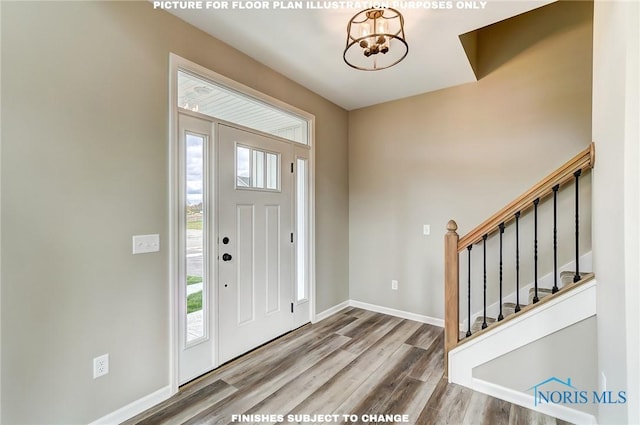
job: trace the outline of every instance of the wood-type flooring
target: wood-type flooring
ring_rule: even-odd
[[[220,367],[216,370],[185,386],[172,398],[126,422],[125,425],[230,424],[373,424],[468,425],[566,425],[562,421],[447,382],[443,377],[443,330],[438,327],[355,308],[347,308],[320,322],[302,327]]]

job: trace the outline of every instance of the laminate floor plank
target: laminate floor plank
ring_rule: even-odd
[[[178,394],[128,421],[124,425],[158,425],[272,424],[283,418],[282,423],[288,424],[287,415],[311,415],[311,422],[297,418],[300,424],[365,424],[361,415],[382,415],[370,420],[366,424],[389,424],[384,415],[408,415],[410,425],[571,425],[554,418],[446,382],[443,378],[444,334],[442,328],[352,307],[348,307],[318,323],[306,325],[229,362],[212,372],[182,387]],[[328,421],[326,417],[313,419],[313,415],[339,415],[339,421]],[[356,415],[361,419],[351,422],[342,418],[343,414]],[[260,415],[277,415],[267,419]]]
[[[357,355],[341,349],[331,355],[324,358],[310,368],[305,371],[263,400],[243,413],[248,414],[277,414],[284,415],[308,397],[321,386],[338,373],[354,359]],[[277,421],[272,422],[259,422],[273,424]]]
[[[397,360],[393,367],[388,370],[382,377],[374,377],[376,384],[359,403],[356,407],[350,410],[358,416],[376,414],[404,414],[404,410],[394,411],[390,411],[389,404],[399,404],[397,400],[407,397],[411,397],[418,389],[417,382],[403,379],[408,376],[413,365],[425,357],[425,350],[416,347],[404,345],[403,347],[408,347],[405,354]],[[393,391],[388,391],[389,388],[393,388]]]
[[[564,425],[568,424],[567,422],[551,417],[517,405],[513,404],[510,407],[509,425]]]
[[[236,388],[227,384],[223,381],[217,381],[204,389],[174,404],[169,408],[150,417],[146,420],[140,422],[140,425],[154,425],[158,424],[167,425],[179,425],[202,412],[211,405],[215,404],[236,392]]]
[[[389,412],[393,414],[397,412],[407,415],[411,424],[416,424],[419,417],[425,405],[426,401],[430,398],[438,383],[442,375],[439,377],[425,381],[417,380],[410,376],[406,376],[400,384],[401,388],[410,387],[403,390],[404,396],[408,399],[398,399],[394,396],[391,396],[388,405]]]
[[[377,342],[381,338],[396,327],[403,319],[392,317],[375,323],[377,324],[367,332],[359,337],[354,337],[342,348],[355,354],[360,354]]]
[[[312,339],[320,337],[327,334],[334,333],[335,329],[339,329],[343,327],[347,324],[357,319],[337,313],[315,324],[309,324],[295,330],[277,339],[277,343],[273,341],[256,349],[225,364],[220,367],[213,372],[205,375],[193,381],[182,387],[180,392],[190,392],[195,391],[210,384],[212,380],[225,379],[229,379],[229,376],[236,375],[242,371],[249,372],[255,368],[263,364],[266,359],[274,357],[295,349]]]
[[[180,423],[189,418],[195,415],[208,406],[226,397],[238,390],[223,381],[218,380],[195,392],[182,392],[153,408],[123,423],[123,425],[129,425],[133,424],[142,425]]]
[[[475,392],[472,395],[462,423],[464,425],[475,425],[479,423],[484,423],[498,425],[509,425],[511,404],[509,403],[481,393]]]
[[[508,425],[509,421],[511,403],[496,398],[487,395],[488,399],[484,413],[484,419],[483,423],[495,424]],[[474,392],[473,396],[476,396],[477,392]]]
[[[328,333],[332,332],[341,333],[337,332],[352,323],[357,321],[359,317],[347,314],[343,314],[340,320],[335,321],[322,327],[320,331]]]
[[[455,384],[448,384],[445,379],[441,379],[434,390],[432,395],[427,402],[423,410],[416,423],[427,425],[457,425],[462,424],[468,407],[470,402],[473,391]]]
[[[359,318],[366,318],[377,314],[379,314],[372,311],[359,308],[355,307],[349,307],[349,310],[347,314],[353,315]]]
[[[366,379],[372,374],[402,345],[403,335],[414,331],[420,324],[410,321],[403,321],[395,327],[393,331],[389,332],[322,386],[301,403],[291,410],[290,414],[333,414],[346,398],[359,388]]]
[[[263,360],[260,365],[247,373],[240,371],[240,373],[226,377],[225,380],[236,387],[245,387],[250,386],[257,382],[261,382],[265,376],[288,372],[293,365],[300,363],[300,359],[305,357],[314,358],[318,356],[312,352],[318,349],[320,354],[327,350],[328,345],[331,341],[336,340],[336,348],[341,347],[351,340],[347,337],[336,334],[330,334],[320,339],[313,339],[302,345],[292,350],[283,350],[275,355]]]
[[[351,338],[359,338],[366,335],[370,331],[376,328],[379,323],[385,322],[391,318],[391,316],[386,316],[381,314],[373,313],[364,317],[358,317],[359,320],[355,321],[351,324],[347,326],[337,333],[341,334]]]
[[[475,425],[479,423],[484,423],[485,413],[490,397],[485,394],[474,392],[471,397],[470,401],[461,424],[464,425]],[[493,424],[495,425],[508,425],[509,415],[507,412],[507,424],[503,422]]]
[[[191,425],[200,424],[225,424],[230,423],[233,414],[241,414],[269,396],[296,377],[310,368],[316,363],[341,347],[349,338],[336,334],[330,334],[310,347],[306,353],[293,352],[273,368],[262,367],[254,371],[255,377],[244,380],[236,392],[217,403],[216,403],[184,423]]]
[[[357,314],[357,313],[362,310],[355,307],[346,307],[338,312],[338,313],[345,314]]]
[[[415,364],[412,368],[409,376],[422,381],[428,381],[435,378],[437,380],[443,376],[444,370],[444,334],[441,332],[434,340],[425,351],[425,355],[423,359]]]
[[[420,348],[427,349],[434,341],[438,336],[442,334],[442,328],[427,324],[422,324],[422,326],[417,330],[407,339],[406,343]]]
[[[397,373],[399,365],[404,363],[407,358],[412,357],[417,358],[420,353],[414,351],[416,348],[402,343],[395,352],[372,373],[361,383],[349,397],[335,409],[333,413],[341,415],[348,414],[358,414],[357,412],[364,409],[364,404],[369,403],[368,407],[372,410],[378,410],[382,402],[379,392],[379,383],[386,380],[389,387],[387,387],[385,393],[393,387],[394,381],[393,372]],[[388,394],[382,394],[384,398]]]
[[[331,324],[315,328],[310,328],[303,334],[294,339],[290,339],[282,343],[268,347],[260,353],[250,358],[245,359],[241,357],[234,366],[221,371],[217,378],[222,379],[235,386],[240,386],[245,385],[259,379],[261,374],[274,367],[281,367],[284,359],[303,354],[307,352],[320,341],[330,335],[338,336],[339,335],[330,331],[334,325],[347,323],[354,319],[346,316]],[[345,343],[348,342],[348,338],[340,335],[344,339]]]

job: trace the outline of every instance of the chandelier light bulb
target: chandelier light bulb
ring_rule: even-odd
[[[405,39],[404,26],[404,19],[401,13],[392,8],[370,8],[357,13],[349,22],[347,28],[347,39],[343,57],[344,61],[350,66],[356,69],[372,71],[385,69],[395,65],[404,59],[408,52],[408,45]]]

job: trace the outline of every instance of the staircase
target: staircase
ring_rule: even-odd
[[[498,392],[488,383],[473,383],[472,368],[527,344],[595,314],[595,275],[580,269],[579,234],[580,210],[580,181],[595,164],[595,148],[593,143],[513,201],[461,238],[457,233],[457,223],[452,220],[448,223],[445,238],[445,331],[444,354],[445,374],[449,380],[482,391],[478,386],[485,385],[486,393],[499,397]],[[558,193],[569,190],[574,199],[575,226],[572,241],[575,247],[575,259],[571,262],[572,272],[558,266]],[[547,262],[540,266],[539,225],[539,210],[545,202],[544,208],[553,208],[553,248],[546,246],[545,259],[552,258],[552,266]],[[528,219],[533,231],[532,256],[522,257],[522,234],[520,229],[523,218]],[[523,264],[534,273],[526,299],[526,286],[521,286]],[[515,276],[505,277],[503,271],[509,254],[513,254]],[[514,252],[505,252],[503,241],[507,227],[509,242],[515,237]],[[541,267],[551,267],[550,279],[540,279],[538,275]],[[498,298],[490,309],[486,304],[493,302],[492,296]],[[460,305],[461,298],[466,300],[466,309]],[[544,288],[542,283],[550,280],[553,283]],[[515,290],[508,295],[503,295],[515,285]],[[567,413],[564,417],[581,417]],[[589,423],[589,414],[582,418]],[[547,413],[564,416],[556,411]],[[461,274],[466,275],[464,281],[460,281]],[[524,402],[512,399],[517,405]],[[487,247],[493,252],[487,256]],[[513,266],[509,257],[509,267]],[[466,263],[461,271],[461,263]]]
[[[520,304],[520,312],[525,312],[531,309],[538,303],[549,296],[553,295],[553,289],[540,287],[538,290],[538,301],[534,304],[535,288],[529,288],[528,304]],[[564,271],[560,273],[560,280],[561,284],[560,289],[570,290],[570,288],[575,287],[573,280],[575,275],[575,271]],[[502,311],[503,317],[500,321],[507,319],[516,313],[516,303],[510,302],[506,302],[502,304]],[[472,335],[478,335],[478,332],[483,331],[482,326],[484,322],[483,317],[476,317],[471,326]],[[594,277],[593,273],[584,273],[579,283],[581,284],[590,280]],[[497,323],[497,318],[487,316],[486,321],[488,325],[487,329],[492,325]],[[465,338],[464,332],[460,332],[460,340]]]

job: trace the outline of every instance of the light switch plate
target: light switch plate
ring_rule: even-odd
[[[424,226],[423,224],[423,234],[426,235],[430,235],[430,226],[429,224],[425,224]]]
[[[132,239],[133,241],[132,254],[138,254],[156,252],[160,251],[160,245],[159,234],[152,234],[148,235],[134,235]]]

